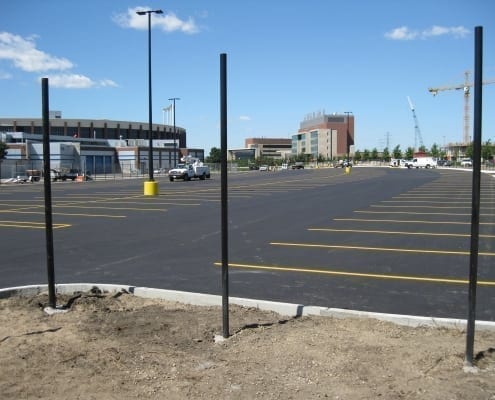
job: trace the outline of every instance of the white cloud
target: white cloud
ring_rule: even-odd
[[[471,32],[463,26],[447,27],[435,25],[431,27],[422,31],[416,30],[412,30],[406,26],[398,27],[384,34],[386,38],[392,40],[404,40],[427,39],[431,37],[446,36],[444,35],[452,36],[456,38],[462,38],[468,35]]]
[[[36,48],[36,42],[37,36],[24,37],[7,32],[0,32],[0,60],[7,60],[12,62],[15,67],[23,71],[42,73],[52,71],[66,71],[73,68],[74,64],[66,58],[56,57],[46,53]],[[95,81],[83,75],[72,73],[62,73],[49,76],[49,82],[52,87],[78,89],[96,87],[117,87],[118,85],[113,81],[109,79],[105,79],[100,81]],[[12,75],[6,72],[0,71],[0,79],[11,79]]]
[[[410,31],[408,27],[404,26],[401,27],[397,28],[396,28],[389,32],[385,33],[385,37],[392,40],[411,40],[416,38],[417,36],[417,32]]]
[[[252,119],[248,116],[241,116],[238,118],[242,121],[249,121]]]
[[[167,32],[179,31],[184,33],[191,34],[199,32],[199,29],[195,23],[193,18],[190,17],[186,20],[182,20],[175,15],[172,11],[165,14],[161,14],[151,13],[151,23],[152,27],[157,27]],[[136,7],[132,8],[129,8],[126,13],[121,13],[114,16],[113,19],[115,23],[122,27],[143,30],[148,29],[148,17],[136,14],[137,11],[148,11],[152,9],[149,7]]]
[[[55,88],[76,89],[84,89],[96,87],[116,87],[118,86],[114,81],[106,79],[105,80],[95,81],[83,75],[77,74],[60,74],[54,75],[47,76],[50,86]]]
[[[469,30],[462,26],[454,27],[450,27],[434,26],[422,32],[422,37],[426,38],[432,36],[451,35],[455,37],[460,38],[467,36],[469,34]]]
[[[99,86],[104,87],[118,87],[117,83],[116,83],[113,81],[108,79],[104,79],[104,80],[99,81]]]
[[[34,37],[26,38],[6,32],[0,32],[0,59],[9,60],[13,62],[16,67],[24,71],[31,72],[40,72],[52,70],[66,70],[72,68],[73,64],[65,58],[55,57],[37,49],[35,44]]]

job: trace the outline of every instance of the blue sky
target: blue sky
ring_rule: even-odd
[[[414,102],[425,147],[462,141],[464,106],[462,91],[446,90],[433,97],[428,91],[428,87],[453,86],[464,82],[464,70],[474,71],[474,28],[482,25],[484,30],[484,80],[495,79],[495,2],[488,0],[423,0],[411,1],[387,0],[361,1],[305,0],[255,0],[242,2],[218,0],[163,1],[93,0],[23,0],[3,2],[0,18],[0,117],[41,117],[41,77],[48,77],[50,84],[50,110],[61,110],[63,118],[76,118],[148,121],[147,50],[147,16],[137,16],[135,10],[162,9],[164,14],[152,17],[153,122],[163,122],[162,109],[170,104],[168,98],[177,97],[176,124],[187,129],[187,146],[209,150],[220,145],[219,74],[220,53],[227,53],[228,85],[228,148],[243,148],[245,137],[291,137],[307,114],[324,110],[328,114],[349,111],[354,113],[356,148],[362,150],[414,146],[414,123],[407,96]],[[495,141],[495,83],[483,88],[483,140]],[[471,95],[471,118],[474,113]]]

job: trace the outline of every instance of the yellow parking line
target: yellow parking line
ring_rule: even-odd
[[[450,206],[428,205],[390,205],[386,204],[388,205],[372,205],[369,207],[376,208],[422,208],[441,209],[469,209],[469,205],[461,206]]]
[[[387,248],[377,247],[358,246],[338,245],[315,244],[301,243],[293,243],[271,242],[270,245],[293,247],[318,248],[324,248],[352,250],[372,251],[393,252],[415,253],[424,254],[433,254],[456,255],[468,255],[471,253],[467,251],[439,250],[415,249]],[[495,256],[495,253],[485,252],[479,252],[478,254],[481,256]]]
[[[461,225],[469,225],[472,223],[470,222],[444,221],[438,221],[416,220],[403,220],[381,219],[372,219],[350,218],[334,218],[334,221],[342,221],[365,222],[387,222],[391,223],[424,224],[446,225],[444,224]],[[492,225],[495,223],[481,222],[480,221],[480,225]]]
[[[54,212],[53,215],[66,216],[81,216],[86,217],[109,218],[127,218],[127,216],[123,215],[117,215],[95,214],[90,214],[74,213],[70,213]],[[5,210],[0,210],[0,213],[26,214],[31,214],[44,215],[45,213],[41,211],[25,211]]]
[[[457,237],[470,237],[470,234],[457,234],[445,233],[423,232],[417,232],[395,231],[367,230],[351,229],[344,229],[322,228],[309,228],[306,230],[311,231],[345,232],[360,233],[387,234],[394,235],[407,235],[430,236],[434,236]],[[478,236],[485,238],[495,238],[495,235],[489,235],[481,234]]]
[[[39,229],[44,229],[45,227],[45,223],[43,222],[32,222],[12,221],[0,221],[0,227],[14,227],[18,228]],[[53,229],[66,228],[72,226],[69,224],[53,224]]]
[[[233,263],[229,263],[229,267],[276,271],[291,272],[298,272],[307,273],[328,275],[350,277],[368,278],[388,280],[398,280],[424,282],[454,284],[469,284],[468,280],[464,279],[426,277],[402,275],[379,274],[373,273],[365,273],[342,271],[294,267],[287,267]],[[481,286],[495,286],[495,281],[485,281],[481,280],[476,283]],[[221,262],[215,262],[214,266],[222,266]]]
[[[142,208],[120,207],[114,207],[92,206],[70,205],[55,205],[52,207],[57,208],[68,208],[89,209],[106,209],[117,210],[122,211],[120,210],[133,211],[157,211],[164,212],[168,211],[166,209],[146,208]]]
[[[428,212],[420,211],[422,212],[404,211],[374,211],[356,210],[355,213],[368,214],[397,214],[420,215],[435,215],[458,216],[471,216],[471,213],[458,213],[436,212]],[[486,215],[492,215],[490,214],[483,214]]]

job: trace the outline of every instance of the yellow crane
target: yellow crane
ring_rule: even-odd
[[[463,139],[463,144],[469,144],[470,140],[470,101],[469,103],[470,95],[470,89],[474,84],[470,80],[470,71],[465,71],[464,75],[465,77],[464,82],[457,85],[449,86],[442,86],[434,88],[431,87],[427,90],[435,96],[441,91],[452,90],[463,90],[464,96],[464,116]],[[483,85],[487,84],[491,84],[495,83],[495,79],[490,79],[482,82]]]

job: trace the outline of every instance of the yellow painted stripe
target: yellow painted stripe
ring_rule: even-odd
[[[415,220],[402,220],[380,219],[372,219],[350,218],[334,218],[335,221],[343,221],[366,222],[387,222],[391,223],[414,224],[433,224],[440,225],[444,224],[459,225],[469,225],[472,223],[470,222],[444,221],[437,221]],[[488,223],[480,222],[480,225],[494,225],[495,223]]]
[[[43,222],[34,222],[12,221],[0,221],[0,227],[14,227],[18,228],[39,229],[45,229],[45,223]],[[66,228],[72,226],[69,224],[53,224],[53,229]]]
[[[229,263],[229,267],[276,271],[289,272],[298,272],[307,273],[328,275],[350,277],[368,278],[388,280],[396,280],[411,281],[435,283],[458,284],[469,284],[468,280],[464,279],[428,277],[401,275],[382,274],[370,273],[365,273],[342,271],[320,269],[296,267],[288,267],[233,263]],[[486,281],[480,280],[476,283],[481,286],[495,286],[495,281]],[[215,262],[214,266],[222,266],[221,262]]]
[[[55,205],[52,207],[57,208],[68,208],[89,209],[107,209],[116,210],[123,211],[121,210],[130,211],[157,211],[164,212],[168,211],[165,209],[147,208],[143,208],[121,207],[113,207],[95,206],[91,206],[71,205]]]
[[[418,212],[410,211],[374,211],[356,210],[355,213],[366,214],[397,214],[420,215],[434,215],[457,216],[471,216],[471,213],[458,213],[436,212],[426,212],[422,211]],[[486,215],[492,215],[490,214],[483,214]]]
[[[439,250],[415,249],[387,248],[377,247],[358,246],[340,245],[313,244],[303,243],[293,243],[271,242],[270,245],[293,247],[318,248],[354,250],[371,251],[394,252],[414,253],[423,254],[433,254],[456,255],[468,255],[471,253],[467,251]],[[482,256],[495,256],[495,253],[485,252],[479,252],[478,254]]]
[[[379,234],[402,235],[407,235],[430,236],[434,236],[457,237],[470,237],[470,234],[460,234],[444,233],[422,232],[391,231],[371,230],[347,229],[319,228],[308,228],[308,231],[346,232],[353,233],[368,233]],[[485,238],[495,238],[495,235],[489,235],[481,234],[478,236]]]
[[[449,206],[427,205],[392,205],[386,204],[388,205],[371,205],[372,208],[419,208],[440,209],[469,209],[468,205],[464,206]]]
[[[108,218],[126,218],[126,216],[124,215],[116,215],[96,214],[92,214],[72,213],[68,213],[54,212],[53,215],[68,216],[80,216],[85,217]],[[25,214],[31,214],[44,215],[44,212],[36,211],[27,211],[5,210],[0,210],[0,213],[4,213]]]

